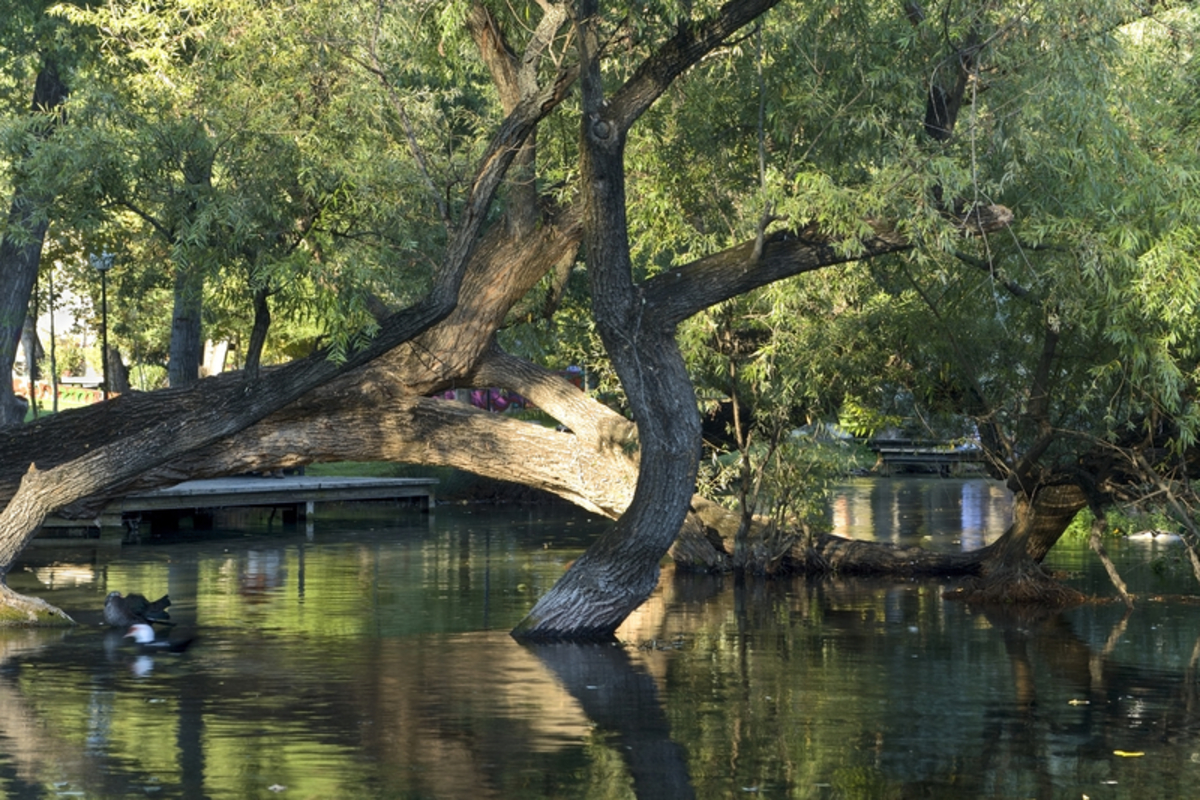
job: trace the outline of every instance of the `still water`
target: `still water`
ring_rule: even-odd
[[[620,631],[621,646],[519,646],[506,634],[604,525],[569,510],[442,507],[432,514],[380,507],[320,513],[311,528],[255,525],[122,547],[30,548],[9,583],[67,609],[81,624],[68,632],[0,632],[0,795],[11,798],[595,798],[1172,798],[1200,796],[1200,604],[1179,600],[1179,593],[1199,594],[1171,545],[1115,541],[1110,548],[1132,590],[1146,597],[1129,616],[1119,604],[1098,604],[1042,619],[990,616],[941,599],[947,584],[835,580],[763,582],[666,574],[658,592]],[[845,534],[944,548],[977,546],[1003,532],[1008,498],[985,481],[896,479],[848,483],[830,505],[831,521]],[[185,654],[140,656],[99,624],[104,596],[111,590],[172,595],[172,618],[199,637]],[[1071,583],[1111,594],[1081,545],[1067,541],[1051,557]]]

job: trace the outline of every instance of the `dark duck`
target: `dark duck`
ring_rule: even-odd
[[[148,623],[135,623],[129,627],[128,631],[123,638],[132,638],[142,653],[182,653],[195,641],[193,636],[183,636],[175,638],[158,638],[153,628]]]
[[[142,595],[135,592],[123,597],[120,592],[112,591],[106,598],[103,614],[105,623],[113,627],[127,628],[136,624],[169,623],[170,616],[165,609],[171,604],[167,594],[152,602]]]

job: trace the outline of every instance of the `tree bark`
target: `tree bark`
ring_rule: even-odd
[[[600,67],[601,36],[596,28],[598,0],[582,0],[575,23],[580,47],[583,108],[581,140],[587,258],[594,318],[608,354],[624,388],[638,431],[638,479],[631,504],[616,522],[537,603],[512,634],[526,640],[610,637],[622,621],[650,595],[658,581],[659,563],[682,526],[695,483],[700,437],[699,417],[690,378],[675,339],[675,321],[649,313],[641,287],[633,282],[627,227],[624,182],[624,146],[629,129],[658,94],[689,64],[767,8],[725,7],[709,24],[683,30],[638,72],[648,77],[644,94],[614,102],[605,97]]]
[[[1088,506],[1088,496],[1079,486],[1072,484],[1043,484],[1028,494],[1019,491],[1014,498],[1014,521],[1006,533],[992,545],[979,551],[979,577],[963,586],[955,596],[973,603],[988,605],[1029,603],[1043,605],[1070,605],[1083,601],[1083,595],[1059,582],[1042,568],[1042,561],[1064,532],[1079,511]]]
[[[194,268],[186,263],[176,266],[174,284],[174,301],[169,349],[168,374],[168,385],[173,388],[185,387],[199,380],[203,353],[202,310],[203,276]]]
[[[583,178],[587,258],[594,318],[608,354],[623,385],[638,431],[638,476],[633,498],[627,510],[539,601],[512,633],[519,639],[608,638],[631,611],[645,601],[657,583],[658,565],[684,522],[695,481],[700,440],[699,417],[691,382],[674,336],[677,320],[653,313],[640,286],[633,283],[624,192],[624,145],[631,126],[680,73],[771,6],[773,2],[728,3],[710,19],[683,27],[646,61],[617,95],[606,99],[600,68],[601,36],[597,29],[598,0],[580,0],[575,25],[579,41],[583,111],[581,123],[581,174]]]
[[[258,378],[261,361],[262,352],[264,348],[271,321],[269,302],[269,291],[267,286],[260,286],[254,290],[254,314],[252,330],[246,352],[244,371],[251,380]]]
[[[565,4],[541,3],[543,14],[530,39],[524,53],[518,56],[501,34],[500,27],[489,9],[481,4],[474,4],[466,18],[466,25],[495,84],[504,112],[509,113],[527,96],[537,89],[537,68],[540,58],[568,17]],[[519,240],[531,232],[539,219],[541,206],[536,179],[537,155],[535,131],[523,144],[510,169],[507,185],[506,221],[508,235]]]
[[[187,390],[128,394],[104,405],[70,411],[0,433],[0,501],[13,500],[26,467],[36,461],[41,472],[66,467],[105,479],[59,483],[38,512],[92,513],[110,497],[192,478],[327,460],[377,459],[454,466],[543,487],[594,511],[616,517],[629,505],[636,476],[636,430],[632,424],[567,383],[526,362],[489,350],[491,337],[513,304],[579,244],[582,232],[577,208],[551,216],[521,241],[512,241],[498,225],[478,244],[461,284],[464,300],[434,326],[435,306],[419,305],[386,321],[377,340],[341,370],[318,357],[262,372],[260,385],[235,372],[202,381]],[[692,298],[694,312],[710,302],[794,274],[846,260],[830,242],[792,236],[770,238],[759,262],[749,266],[743,258],[753,241],[647,281],[640,290],[649,308],[666,309],[664,320],[687,314],[681,298]],[[467,418],[471,437],[456,441],[457,427],[446,422],[446,408],[428,424],[405,416],[411,402],[424,414],[432,401],[418,397],[454,385],[502,386],[529,397],[571,429],[567,435],[481,413]],[[694,519],[686,526],[687,539],[707,556],[679,559],[695,568],[726,569],[714,529]],[[0,544],[11,537],[31,535],[41,520],[33,513],[22,522],[0,518]],[[501,448],[511,429],[520,443],[492,460],[466,457],[482,448]],[[20,537],[0,552],[0,569],[7,569],[25,542]],[[898,237],[868,242],[878,253],[908,248]],[[295,441],[308,441],[311,449],[297,455]],[[331,434],[337,443],[327,446],[317,433]],[[521,478],[523,467],[540,472]]]
[[[28,402],[36,409],[36,401],[34,385],[40,378],[39,364],[44,356],[44,352],[37,334],[36,321],[32,316],[27,316],[22,330],[21,343],[21,349],[24,355],[26,370],[24,391],[27,395]]]
[[[121,394],[129,392],[131,388],[128,368],[123,360],[119,349],[110,344],[106,355],[108,371],[108,389],[110,393]]]
[[[8,215],[8,234],[0,238],[0,270],[5,275],[0,284],[0,377],[0,427],[19,424],[24,421],[24,405],[16,401],[10,379],[21,334],[28,312],[30,298],[36,281],[48,220],[43,208],[46,199],[30,197],[22,187],[17,186]],[[47,58],[37,76],[32,103],[32,114],[47,116],[47,122],[39,128],[37,135],[44,139],[52,135],[57,119],[54,115],[66,100],[69,91],[58,75],[56,64]]]

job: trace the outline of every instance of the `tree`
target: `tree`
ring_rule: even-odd
[[[46,157],[44,144],[58,126],[68,94],[62,53],[54,45],[54,24],[44,17],[41,1],[19,5],[5,22],[5,39],[20,42],[7,53],[13,61],[36,62],[36,68],[13,71],[33,83],[32,102],[8,136],[11,158],[16,174],[11,183],[12,199],[6,223],[0,231],[0,269],[6,278],[0,284],[0,374],[6,376],[0,383],[0,427],[23,422],[25,405],[17,403],[9,378],[37,276],[43,243],[49,223],[48,206],[55,192],[53,185],[36,185],[28,177]],[[17,57],[26,48],[30,52],[22,58]]]
[[[1179,244],[1192,238],[1186,176],[1195,168],[1192,155],[1163,144],[1187,124],[1145,88],[1148,75],[1180,77],[1178,44],[1194,27],[1188,13],[1144,23],[1129,16],[1093,17],[1069,32],[1070,45],[1046,51],[1054,69],[1043,74],[1026,63],[1021,71],[1003,71],[994,62],[1002,52],[974,49],[983,15],[970,20],[965,39],[971,52],[955,56],[970,80],[955,80],[956,92],[971,84],[990,102],[973,101],[968,143],[976,175],[959,192],[988,193],[987,175],[1003,175],[1023,192],[1017,205],[1029,219],[1012,237],[989,237],[983,253],[946,239],[903,258],[871,262],[880,300],[841,316],[861,320],[889,344],[877,368],[860,377],[859,395],[883,385],[887,398],[912,397],[928,416],[950,413],[973,418],[990,455],[993,474],[1006,481],[1016,496],[1016,524],[996,545],[963,558],[940,559],[921,552],[893,553],[827,540],[813,552],[797,546],[779,569],[835,568],[842,570],[957,571],[981,576],[962,596],[979,600],[1070,601],[1076,597],[1042,573],[1039,563],[1080,509],[1091,508],[1098,523],[1091,540],[1100,557],[1104,507],[1166,499],[1182,525],[1192,528],[1188,479],[1194,440],[1194,320],[1189,312],[1196,262]],[[960,139],[950,109],[965,107],[940,84],[931,97],[940,151]],[[1005,110],[996,100],[1028,91],[1033,81],[1051,103]],[[996,28],[988,40],[1038,38],[1037,26]],[[1185,85],[1155,78],[1155,92],[1183,97]],[[945,183],[929,186],[929,198],[945,198]],[[1074,105],[1085,93],[1095,99],[1087,106]],[[1119,593],[1125,588],[1109,565]],[[1171,280],[1158,270],[1169,262]]]
[[[565,6],[539,5],[536,26],[516,24],[507,10],[469,3],[450,4],[439,19],[445,65],[401,56],[392,26],[434,19],[381,6],[360,6],[349,29],[298,26],[302,40],[357,66],[373,80],[394,124],[387,145],[408,151],[417,190],[382,198],[442,227],[441,254],[427,289],[409,292],[402,310],[383,317],[369,343],[326,351],[251,375],[223,375],[181,391],[136,395],[3,433],[0,464],[0,563],[9,565],[49,511],[81,514],[114,495],[179,479],[346,458],[453,464],[546,488],[618,521],[535,607],[517,634],[530,638],[608,635],[653,587],[659,559],[674,539],[678,562],[711,569],[729,566],[739,518],[692,494],[699,430],[691,383],[674,337],[677,325],[703,309],[792,276],[908,252],[914,259],[878,267],[886,291],[888,274],[949,275],[948,268],[996,281],[993,234],[1013,220],[1000,201],[1013,193],[1011,142],[1028,143],[1021,155],[1040,169],[1051,131],[1026,131],[1004,111],[1048,73],[1011,67],[1071,33],[1072,58],[1091,53],[1087,37],[1112,28],[1114,20],[1068,18],[1061,29],[1034,15],[982,7],[936,24],[869,3],[815,8],[800,20],[768,20],[763,35],[779,76],[742,51],[747,30],[774,3],[767,1],[687,9],[583,6],[569,26]],[[1040,549],[1078,508],[1083,489],[1030,466],[1022,441],[1044,416],[1035,402],[1020,412],[1010,468],[1032,511],[992,550],[952,557],[820,537],[794,546],[775,568],[979,573],[986,564],[1037,564]],[[585,249],[595,324],[623,386],[636,426],[543,368],[499,350],[494,337],[516,306],[555,288],[581,243]],[[480,164],[464,191],[453,169],[437,171],[412,115],[411,98],[455,85],[482,103],[491,90],[463,76],[461,22],[488,70],[503,112],[473,117],[489,144],[464,147]],[[433,391],[473,385],[505,387],[527,396],[569,429],[566,434],[431,399]],[[1076,87],[1063,109],[1094,106],[1095,87]],[[985,420],[994,406],[966,393],[958,402]],[[570,191],[530,181],[530,175],[570,176]],[[743,88],[770,85],[788,114]],[[685,180],[648,180],[657,158]],[[1064,223],[1037,244],[1090,232]],[[1072,273],[1073,262],[1045,264],[1047,282]],[[775,128],[770,139],[737,120],[760,117]],[[1047,66],[1073,80],[1087,71],[1057,60]],[[578,72],[582,106],[572,113],[567,92]],[[581,137],[559,135],[558,117],[574,120]],[[767,169],[756,168],[765,152],[788,153]],[[933,350],[904,349],[915,369]],[[961,137],[961,113],[972,106],[971,136]],[[794,54],[830,42],[837,47],[805,59]],[[359,197],[361,185],[346,181],[337,194]],[[1024,373],[1043,386],[1053,367]],[[451,142],[470,138],[471,131],[451,125]],[[240,32],[234,8],[225,30]],[[688,183],[708,166],[708,183]],[[330,230],[329,253],[344,243]],[[357,100],[366,84],[350,81]]]

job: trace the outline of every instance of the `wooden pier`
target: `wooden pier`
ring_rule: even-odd
[[[906,468],[946,475],[958,472],[963,464],[984,462],[984,453],[978,448],[955,447],[950,443],[916,439],[877,439],[866,440],[866,445],[877,454],[878,459],[875,470],[882,475],[890,475],[894,468]]]
[[[283,523],[301,522],[314,513],[317,503],[335,503],[375,501],[407,501],[423,509],[429,509],[433,503],[436,478],[388,478],[293,476],[276,477],[238,476],[190,481],[113,500],[95,520],[48,518],[43,525],[43,538],[67,529],[75,533],[83,529],[136,532],[143,521],[161,525],[177,522],[181,517],[192,517],[194,528],[210,527],[217,512],[227,509],[268,508],[279,512]]]

